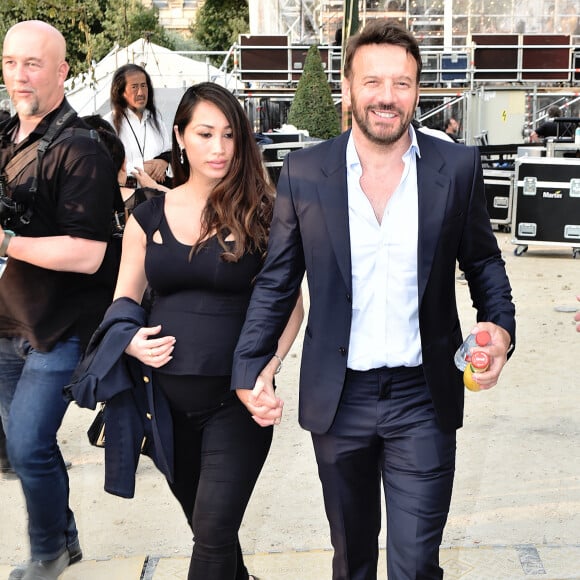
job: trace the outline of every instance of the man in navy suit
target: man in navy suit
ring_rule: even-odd
[[[266,262],[257,282],[235,356],[232,386],[260,425],[279,424],[283,406],[272,389],[273,370],[277,365],[276,342],[293,308],[303,275],[307,275],[310,306],[302,353],[299,416],[301,426],[311,431],[334,549],[333,580],[368,580],[376,578],[381,510],[381,479],[386,500],[388,577],[392,580],[443,578],[438,553],[450,505],[455,465],[456,431],[462,424],[464,391],[461,374],[453,364],[454,353],[462,340],[455,295],[456,260],[465,274],[477,314],[477,329],[488,330],[492,343],[484,349],[492,358],[491,367],[476,378],[483,390],[494,386],[515,342],[515,311],[504,263],[487,216],[479,149],[443,141],[416,131],[410,126],[419,98],[421,59],[418,44],[409,32],[385,20],[374,20],[350,40],[345,53],[343,98],[352,111],[352,130],[317,146],[288,154],[281,172]]]

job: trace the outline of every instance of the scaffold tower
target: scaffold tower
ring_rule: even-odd
[[[291,43],[307,45],[315,43],[322,44],[332,43],[336,29],[340,27],[342,20],[344,2],[340,0],[250,0],[250,25],[252,34],[266,34],[270,33],[287,34]]]

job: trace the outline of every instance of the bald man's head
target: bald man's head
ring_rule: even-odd
[[[5,43],[11,34],[21,34],[28,35],[29,39],[37,35],[43,37],[45,40],[47,48],[54,52],[54,58],[63,62],[66,58],[66,42],[64,36],[55,28],[51,25],[45,22],[37,20],[30,20],[17,23],[8,30],[5,39]]]
[[[60,31],[43,21],[31,20],[15,24],[7,32],[4,41],[2,60],[2,70],[7,89],[16,110],[21,120],[40,121],[45,115],[59,106],[64,97],[64,85],[69,69],[66,59],[66,42]]]

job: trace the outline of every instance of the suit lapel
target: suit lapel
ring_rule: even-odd
[[[421,134],[417,134],[421,155],[417,162],[418,206],[418,295],[421,302],[433,264],[434,256],[442,226],[450,188],[450,179],[439,171],[445,163],[436,146],[436,138],[426,138]],[[329,236],[329,241],[347,288],[352,289],[352,278],[346,168],[346,148],[350,130],[334,140],[321,169],[326,178],[318,186],[319,200]]]
[[[418,131],[418,141],[421,153],[421,157],[417,159],[418,211],[418,290],[419,302],[421,302],[432,268],[435,253],[442,227],[450,188],[450,181],[448,177],[440,172],[444,162],[434,143],[436,138],[425,139]]]
[[[326,223],[331,245],[335,254],[336,259],[347,288],[351,291],[352,281],[348,203],[346,165],[346,147],[350,130],[337,138],[332,144],[327,157],[322,166],[322,171],[326,178],[318,185],[318,192],[321,209]]]

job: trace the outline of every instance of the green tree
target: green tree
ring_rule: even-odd
[[[168,33],[158,22],[159,10],[155,7],[145,8],[139,0],[122,0],[121,6],[113,0],[107,0],[107,4],[102,32],[96,37],[96,52],[99,59],[109,52],[115,43],[121,46],[126,46],[141,38],[145,38],[156,44],[174,50],[174,42]]]
[[[249,33],[249,9],[247,0],[206,0],[199,9],[195,20],[190,27],[191,33],[201,50],[216,51],[227,51],[238,39],[238,34]],[[221,65],[223,57],[215,56],[210,59],[213,64],[217,66]]]
[[[57,28],[67,40],[67,59],[71,68],[69,76],[74,76],[87,70],[93,60],[99,60],[108,53],[116,42],[123,45],[145,36],[154,42],[172,49],[173,43],[167,33],[158,23],[158,10],[154,8],[146,8],[137,0],[110,0],[0,0],[0,47],[8,29],[14,24],[22,20],[35,19],[46,21]]]
[[[333,137],[340,133],[340,121],[338,113],[333,101],[331,92],[322,63],[318,46],[310,46],[305,61],[303,71],[296,90],[288,115],[287,121],[299,129],[308,131],[310,136],[325,139]]]
[[[14,24],[23,20],[35,19],[45,21],[56,27],[67,40],[67,59],[71,67],[71,75],[75,75],[85,69],[90,61],[94,58],[94,38],[93,31],[100,31],[103,14],[102,8],[98,0],[0,0],[0,43],[3,43],[4,37],[8,29]]]

